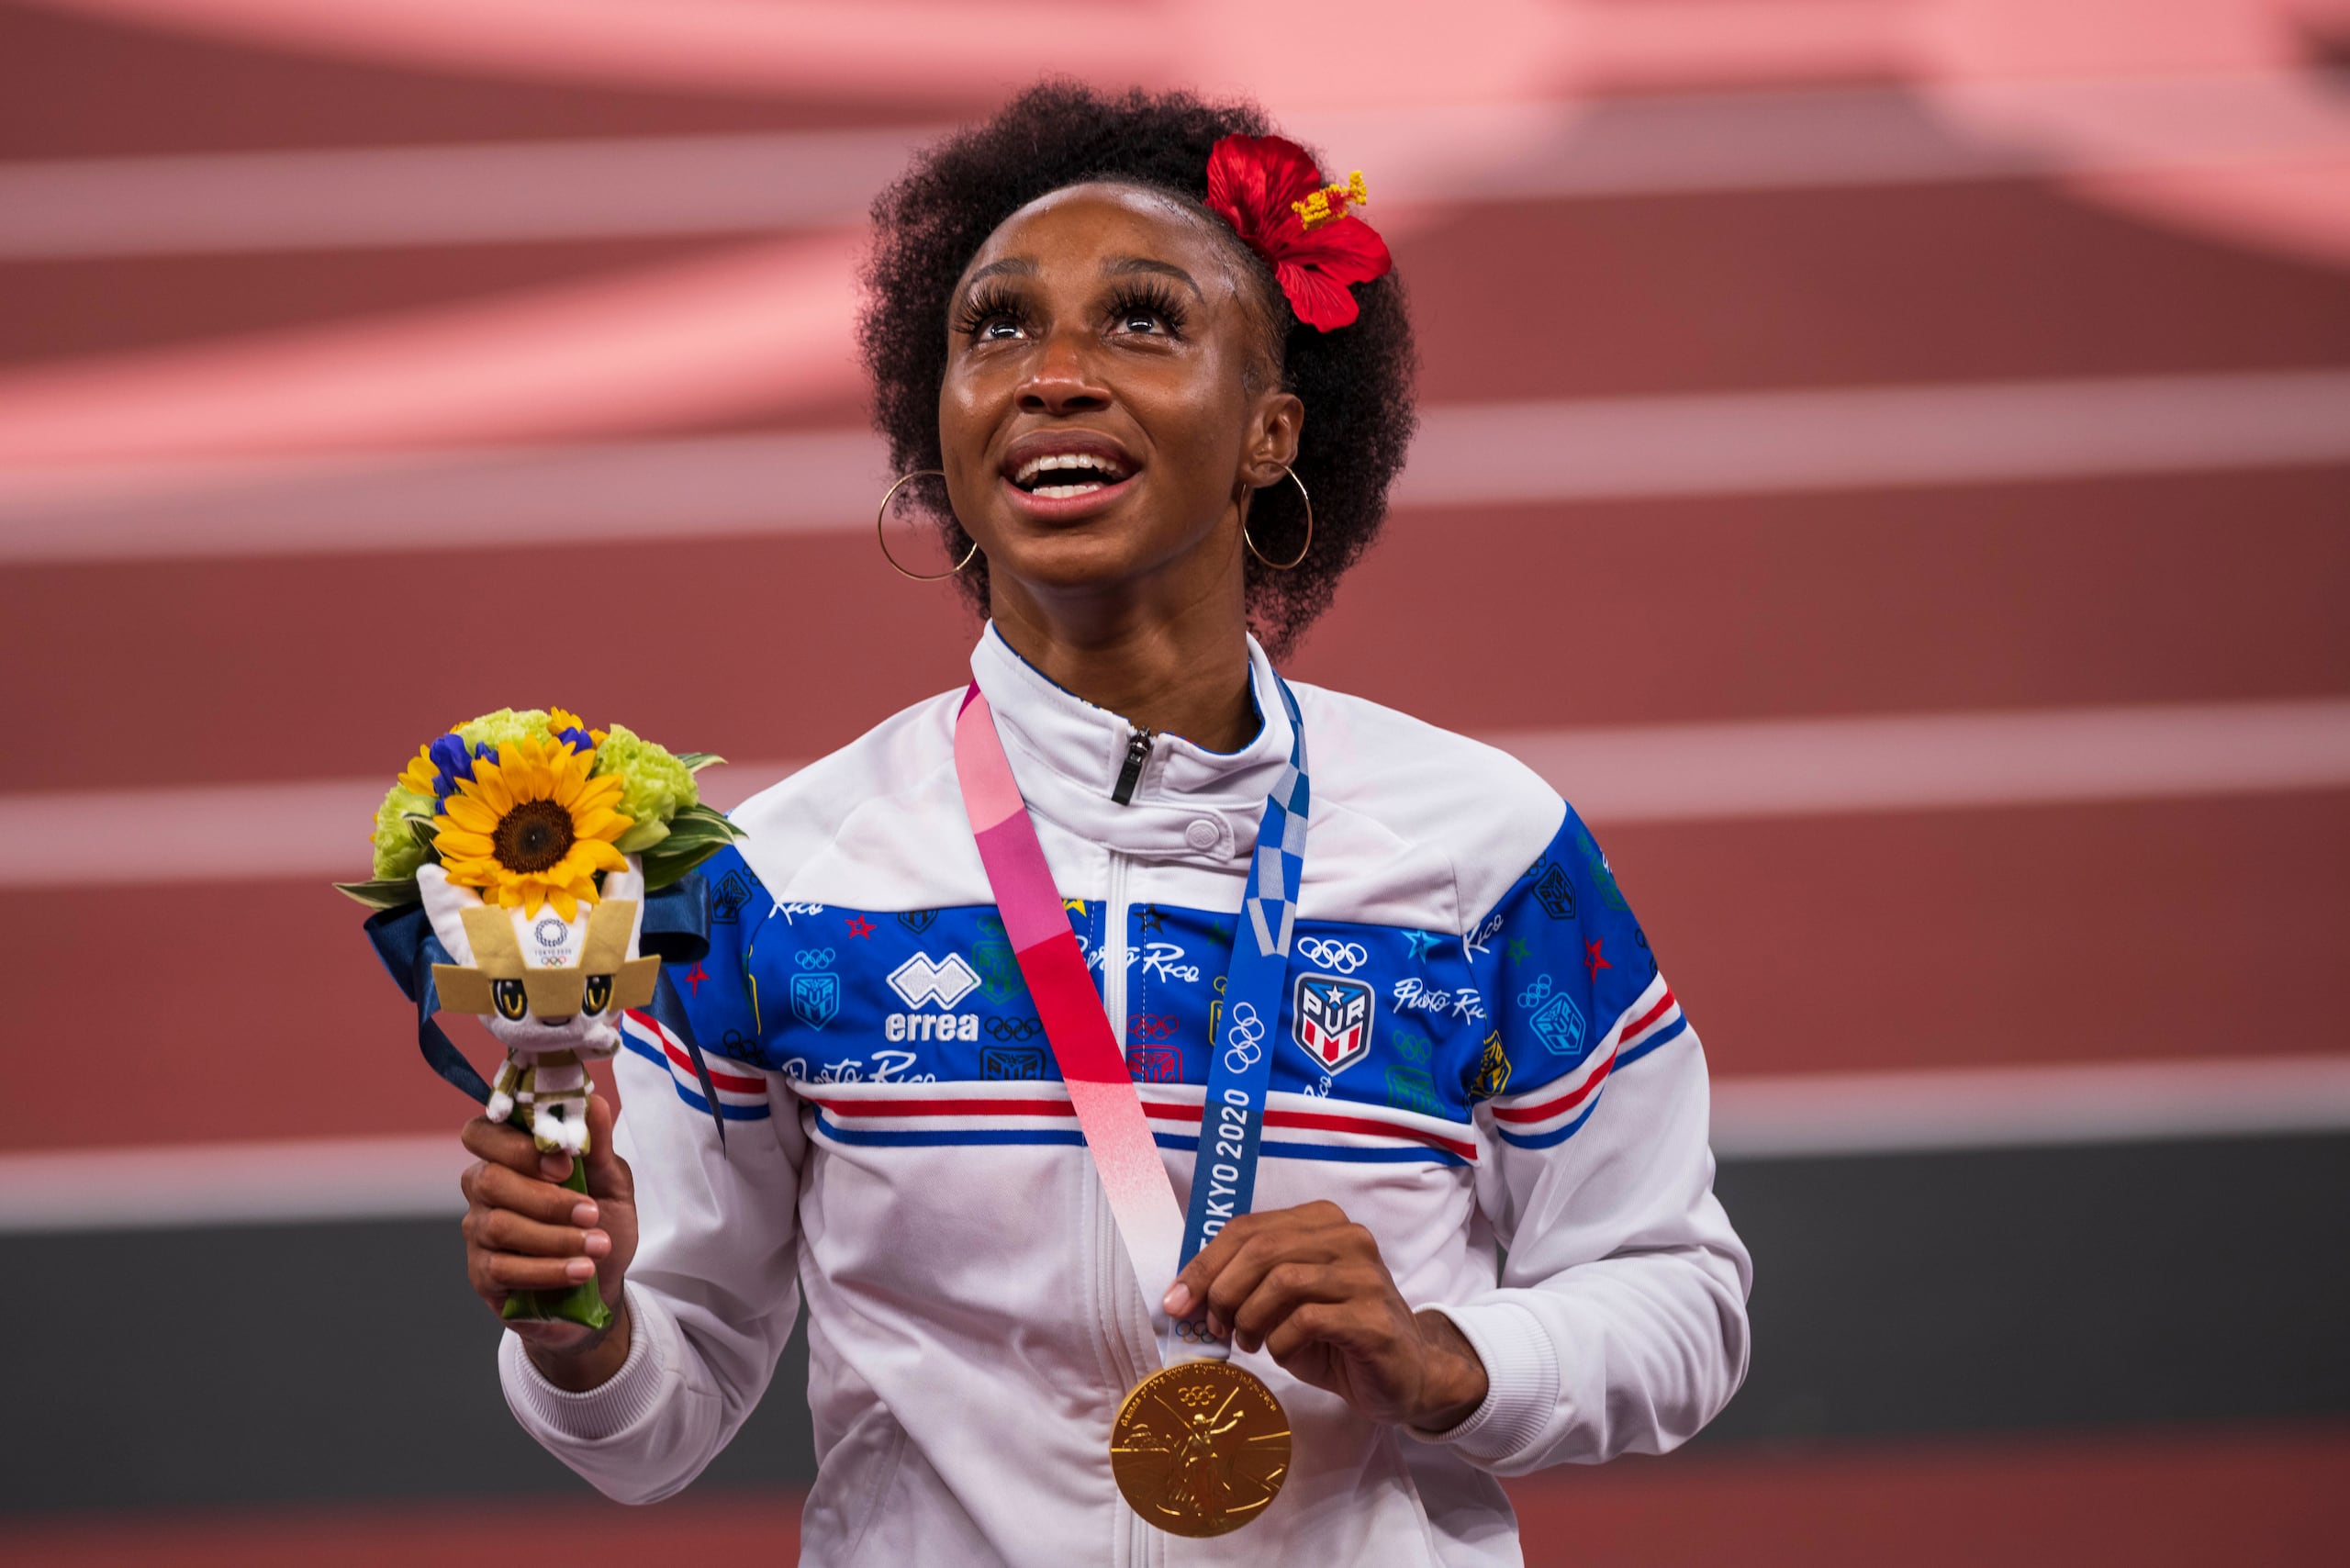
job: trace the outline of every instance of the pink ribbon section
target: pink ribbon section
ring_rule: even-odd
[[[975,838],[1020,969],[1034,1000],[1148,1309],[1165,1344],[1166,1326],[1158,1303],[1178,1269],[1183,1218],[1137,1093],[1017,787],[987,700],[974,684],[957,715],[955,752],[957,773]]]

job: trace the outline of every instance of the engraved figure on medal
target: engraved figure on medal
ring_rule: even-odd
[[[1130,1394],[1115,1421],[1111,1450],[1113,1475],[1129,1506],[1147,1522],[1170,1533],[1191,1537],[1218,1536],[1251,1522],[1278,1495],[1290,1466],[1291,1437],[1285,1414],[1275,1397],[1256,1376],[1224,1361],[1181,1361],[1149,1376]]]

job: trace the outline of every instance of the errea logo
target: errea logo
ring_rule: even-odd
[[[979,975],[959,954],[950,953],[943,962],[934,962],[925,953],[916,953],[888,976],[888,982],[909,1008],[918,1008],[934,1002],[942,1008],[951,1008],[981,982]]]

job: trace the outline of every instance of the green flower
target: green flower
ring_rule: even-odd
[[[374,876],[376,879],[404,879],[413,876],[428,857],[427,849],[406,819],[408,812],[420,814],[429,820],[436,812],[433,798],[396,783],[388,791],[376,814],[373,832]]]
[[[623,779],[622,796],[614,809],[633,819],[633,824],[616,844],[623,853],[641,853],[668,836],[670,822],[678,812],[699,804],[698,787],[687,765],[656,743],[642,738],[620,723],[612,723],[598,748],[595,776],[618,775]]]
[[[457,726],[455,732],[464,742],[469,753],[477,745],[486,743],[494,748],[501,749],[512,741],[523,737],[544,740],[550,736],[547,711],[534,709],[519,711],[504,708]]]

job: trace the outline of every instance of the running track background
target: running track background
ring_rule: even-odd
[[[738,1443],[685,1498],[636,1514],[599,1504],[507,1423],[454,1230],[457,1102],[415,1058],[411,1027],[327,879],[364,874],[365,815],[419,736],[503,700],[553,700],[739,759],[714,788],[728,801],[962,676],[971,628],[946,593],[898,580],[864,532],[886,475],[862,427],[848,284],[864,200],[924,134],[982,113],[1037,71],[1249,92],[1369,186],[1415,297],[1427,420],[1394,520],[1293,669],[1519,749],[1592,816],[1708,1043],[1725,1198],[1758,1253],[1755,1373],[1718,1427],[1682,1454],[1515,1484],[1535,1562],[2323,1562],[2350,1528],[2350,1357],[2343,1344],[2350,1068],[2337,1007],[2350,914],[2350,4],[2313,0],[1463,0],[1442,10],[1357,4],[797,4],[778,0],[0,0],[0,887],[14,986],[0,1067],[0,1557],[71,1563],[418,1562],[575,1533],[599,1561],[658,1550],[787,1562],[811,1459],[796,1358]],[[686,654],[569,673],[548,627],[584,610]]]

